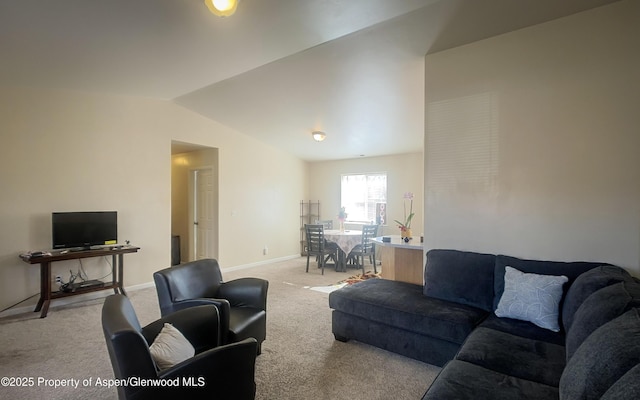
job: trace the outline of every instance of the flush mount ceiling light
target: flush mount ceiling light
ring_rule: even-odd
[[[216,15],[222,17],[227,17],[233,15],[236,11],[239,0],[205,0],[204,2],[211,12]]]
[[[323,141],[326,137],[326,135],[324,132],[318,131],[313,131],[312,134],[312,136],[315,141],[319,142]]]

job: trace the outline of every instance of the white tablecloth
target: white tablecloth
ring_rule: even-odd
[[[325,230],[324,233],[325,239],[336,243],[344,253],[346,255],[348,255],[354,247],[362,242],[362,231],[354,230],[346,230],[342,232],[339,230]]]

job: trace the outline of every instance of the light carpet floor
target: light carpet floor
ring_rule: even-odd
[[[323,276],[312,262],[309,273],[305,273],[306,258],[301,257],[290,260],[233,271],[222,271],[226,281],[248,275],[269,280],[267,334],[262,353],[256,360],[257,399],[390,399],[399,400],[420,399],[439,371],[439,368],[354,341],[344,343],[334,340],[331,330],[331,311],[328,306],[329,290],[319,291],[311,288],[328,287],[360,271],[337,272],[327,267]],[[45,319],[38,318],[38,313],[24,314],[0,320],[0,377],[35,378],[33,387],[14,387],[0,386],[0,399],[117,399],[116,389],[95,386],[95,378],[112,379],[113,375],[101,328],[100,317],[103,298],[58,307],[54,305]],[[143,326],[158,318],[159,312],[155,288],[130,291],[129,296]],[[80,382],[79,387],[50,387],[55,379],[66,380],[75,379]],[[92,383],[84,386],[90,378]]]

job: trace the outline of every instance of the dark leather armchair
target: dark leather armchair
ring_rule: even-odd
[[[251,337],[255,338],[258,343],[257,354],[261,353],[261,345],[266,336],[266,308],[268,281],[257,278],[241,278],[227,282],[223,281],[221,271],[216,259],[203,259],[182,264],[155,272],[154,277],[161,313],[164,316],[175,311],[203,304],[212,304],[218,307],[220,318],[221,344],[233,343]]]
[[[119,399],[154,399],[170,397],[196,399],[206,398],[227,399],[255,399],[255,366],[257,343],[255,339],[247,339],[241,342],[223,346],[217,346],[219,337],[218,312],[216,307],[209,305],[182,310],[162,318],[144,327],[140,326],[137,316],[128,298],[120,293],[106,298],[102,311],[102,326],[115,378],[121,382],[136,378],[128,383],[119,385],[117,390]],[[158,372],[150,352],[149,347],[163,327],[165,323],[170,323],[182,333],[195,349],[195,356],[167,369]],[[136,382],[151,381],[161,382],[161,380],[179,382],[177,386],[144,386]]]

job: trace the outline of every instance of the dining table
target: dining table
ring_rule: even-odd
[[[346,272],[346,262],[347,256],[355,246],[361,244],[362,240],[362,230],[348,230],[330,229],[328,230],[324,230],[324,236],[327,241],[335,242],[338,246],[339,249],[338,254],[338,265],[336,266],[336,270],[342,272]]]

